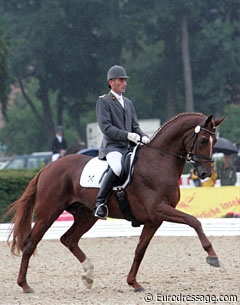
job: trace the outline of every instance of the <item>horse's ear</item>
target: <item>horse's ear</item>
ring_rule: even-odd
[[[208,117],[205,122],[205,126],[206,126],[213,121],[213,115],[212,115],[208,116]],[[215,127],[216,127],[222,123],[224,121],[225,117],[222,118],[218,120],[215,120],[214,123]]]
[[[225,117],[222,118],[218,120],[215,120],[215,125],[216,127],[222,123],[225,119]]]
[[[213,115],[211,115],[209,116],[208,117],[205,121],[205,126],[209,124],[209,122],[210,124],[213,118]]]

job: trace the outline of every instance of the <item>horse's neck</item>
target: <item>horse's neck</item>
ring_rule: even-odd
[[[161,131],[155,136],[151,142],[152,146],[159,147],[159,149],[166,151],[173,152],[180,155],[185,153],[184,145],[185,133],[186,132],[181,131],[182,129],[178,127],[174,130],[168,128],[168,129]]]
[[[185,164],[185,159],[181,157],[186,157],[187,153],[185,149],[184,142],[188,133],[189,127],[181,122],[179,122],[173,126],[168,126],[162,130],[160,130],[158,134],[157,133],[150,143],[150,146],[158,148],[154,150],[164,153],[163,159],[166,167],[168,167],[172,171],[176,170],[180,176],[182,172]]]
[[[162,128],[156,133],[152,140],[152,143],[162,148],[165,147],[166,149],[171,148],[175,148],[180,154],[184,148],[184,141],[189,135],[193,130],[203,119],[203,115],[195,113],[187,113],[178,116],[164,124]]]

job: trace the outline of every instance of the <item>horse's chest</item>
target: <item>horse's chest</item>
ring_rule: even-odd
[[[180,198],[180,194],[179,187],[174,187],[170,188],[169,186],[168,191],[166,195],[166,200],[168,204],[175,208],[177,204],[178,203]],[[171,192],[170,190],[171,188]]]

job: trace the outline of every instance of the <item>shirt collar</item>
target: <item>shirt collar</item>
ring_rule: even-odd
[[[119,100],[121,100],[123,98],[122,95],[117,94],[117,93],[112,90],[110,92]]]
[[[62,141],[62,136],[56,135],[56,137],[61,144]]]

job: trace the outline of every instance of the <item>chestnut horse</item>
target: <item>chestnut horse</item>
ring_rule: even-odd
[[[156,131],[148,145],[140,144],[137,161],[135,163],[131,182],[126,188],[127,197],[134,217],[144,225],[136,248],[133,262],[127,278],[127,283],[134,288],[134,291],[140,291],[144,288],[138,283],[136,278],[139,267],[150,241],[163,221],[185,224],[190,226],[196,231],[203,248],[207,253],[207,263],[215,267],[219,266],[218,258],[210,242],[203,231],[201,224],[195,217],[175,209],[180,197],[179,180],[186,161],[193,163],[195,173],[202,179],[211,176],[212,166],[211,156],[216,139],[216,128],[224,119],[214,120],[212,115],[208,117],[200,113],[181,113],[172,118]],[[25,293],[33,291],[27,283],[27,272],[29,261],[37,246],[48,229],[64,210],[70,212],[74,218],[74,222],[67,232],[61,236],[60,240],[82,264],[84,271],[82,279],[87,288],[91,288],[93,281],[93,265],[90,260],[80,248],[78,243],[83,234],[87,232],[96,222],[97,218],[93,216],[93,210],[98,189],[81,187],[79,181],[82,170],[91,157],[83,155],[69,155],[46,166],[32,179],[21,197],[10,206],[7,215],[11,214],[14,225],[10,234],[9,239],[12,235],[11,246],[11,252],[16,255],[22,250],[22,259],[17,282],[22,288]],[[120,219],[124,218],[113,191],[108,201],[109,217]]]

